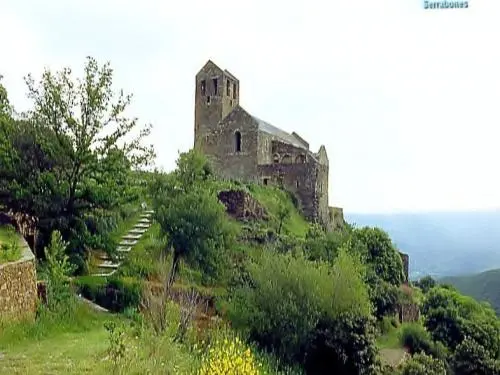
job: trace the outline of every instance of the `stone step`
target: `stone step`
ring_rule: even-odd
[[[140,215],[141,220],[143,218],[149,219],[150,217],[151,219],[152,214],[150,213],[144,213]]]
[[[113,275],[117,270],[115,269],[111,271],[107,270],[97,270],[99,271],[93,274],[92,275],[92,276],[101,277],[108,277]]]
[[[124,240],[139,240],[142,236],[142,234],[134,234],[128,233],[121,238]]]
[[[98,268],[104,268],[117,269],[120,265],[120,263],[116,263],[113,261],[104,261],[98,265]]]
[[[154,214],[154,210],[145,210],[144,213],[149,214]]]
[[[141,235],[148,231],[147,230],[146,228],[141,228],[137,229],[131,229],[128,233],[128,234]]]
[[[109,260],[111,259],[109,255],[106,253],[100,253],[97,255],[97,259],[104,260]]]
[[[132,246],[136,245],[138,241],[136,240],[123,240],[118,244],[121,246]]]
[[[116,249],[118,253],[127,253],[131,251],[131,246],[118,246],[117,249]]]
[[[149,224],[151,223],[151,220],[146,218],[143,218],[139,220],[138,223]]]
[[[150,227],[150,223],[140,223],[136,224],[133,228],[134,229],[148,229]]]

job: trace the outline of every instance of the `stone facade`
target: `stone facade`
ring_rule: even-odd
[[[344,221],[337,218],[336,224],[332,222],[332,211],[328,203],[329,160],[324,145],[315,153],[309,150],[309,144],[294,131],[290,134],[252,115],[239,105],[239,80],[226,70],[223,70],[209,60],[196,76],[195,107],[194,146],[205,154],[211,161],[219,177],[260,183],[267,185],[274,184],[292,192],[296,196],[303,214],[311,221],[318,222],[328,229],[337,228]]]
[[[34,319],[36,314],[37,300],[37,288],[36,277],[35,258],[26,241],[21,238],[22,244],[22,256],[20,260],[3,264],[0,265],[0,319],[7,319],[11,320],[24,319]]]
[[[218,194],[218,199],[225,205],[227,213],[233,217],[240,220],[253,219],[266,219],[267,215],[264,209],[250,194],[240,190],[230,190],[226,191],[223,191]]]

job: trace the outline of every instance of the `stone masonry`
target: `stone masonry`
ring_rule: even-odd
[[[295,132],[288,133],[252,115],[240,106],[239,101],[240,81],[226,70],[223,70],[209,60],[196,76],[195,103],[195,124],[194,147],[202,151],[211,161],[219,177],[260,183],[266,185],[278,185],[291,192],[296,196],[303,214],[312,222],[318,222],[328,229],[334,229],[343,223],[342,210],[328,206],[328,185],[329,161],[325,147],[321,146],[318,152],[312,152],[309,148],[309,144]],[[333,221],[332,210],[337,213]]]
[[[226,191],[221,191],[218,195],[219,201],[225,205],[228,214],[237,219],[266,219],[267,217],[265,210],[250,194],[240,190],[230,190]]]
[[[36,277],[35,258],[26,241],[20,237],[22,252],[22,256],[20,260],[3,264],[0,264],[0,319],[16,320],[21,319],[34,319],[36,314],[37,302],[37,290]]]

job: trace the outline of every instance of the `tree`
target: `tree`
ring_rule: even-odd
[[[379,228],[364,227],[360,229],[357,228],[353,230],[351,236],[352,240],[351,245],[355,251],[359,251],[369,266],[371,272],[368,276],[371,284],[377,279],[381,279],[393,285],[399,286],[404,279],[402,259],[392,242],[388,234]]]
[[[71,249],[82,256],[90,239],[83,217],[96,210],[109,210],[115,208],[127,198],[127,186],[130,169],[148,165],[154,157],[152,146],[145,146],[141,143],[151,130],[151,126],[139,127],[137,120],[128,118],[124,114],[131,101],[131,96],[120,91],[117,98],[112,88],[113,72],[109,63],[100,66],[95,59],[88,57],[85,65],[83,78],[75,80],[69,67],[55,73],[45,70],[37,84],[30,74],[26,79],[29,97],[33,102],[33,109],[24,116],[26,121],[20,121],[2,129],[12,140],[12,148],[0,154],[0,164],[7,160],[7,167],[0,171],[4,186],[0,194],[1,204],[15,210],[30,210],[39,220],[39,225],[45,238],[42,243],[47,242],[51,231],[58,228]],[[29,157],[25,157],[25,149],[30,150]]]
[[[417,282],[416,281],[415,286],[420,287],[418,288],[422,289],[423,293],[426,293],[431,289],[437,285],[437,282],[430,276],[426,276],[422,278]]]
[[[183,259],[189,263],[202,269],[207,277],[218,277],[224,257],[224,253],[231,243],[234,237],[233,227],[227,219],[224,205],[219,202],[210,184],[211,176],[210,168],[206,159],[196,151],[191,151],[180,155],[177,161],[177,169],[169,175],[158,175],[151,187],[151,191],[154,198],[155,217],[160,225],[162,233],[167,238],[167,246],[165,251],[173,250],[171,271],[165,290],[169,288],[175,278],[180,260]]]

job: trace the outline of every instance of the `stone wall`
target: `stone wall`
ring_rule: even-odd
[[[419,306],[415,303],[407,303],[399,306],[398,309],[399,321],[402,323],[410,323],[418,321],[420,318],[420,310]]]
[[[37,288],[36,277],[35,258],[24,238],[20,238],[22,250],[22,256],[20,260],[3,264],[0,265],[0,319],[7,319],[11,320],[24,319],[35,319],[37,303]]]
[[[226,207],[227,213],[235,218],[240,220],[245,219],[265,219],[267,215],[264,209],[250,194],[240,190],[230,190],[226,191],[223,191],[218,194],[218,198]]]
[[[329,207],[329,213],[331,225],[331,230],[339,230],[343,228],[345,224],[344,216],[343,213],[343,209],[338,207]]]

